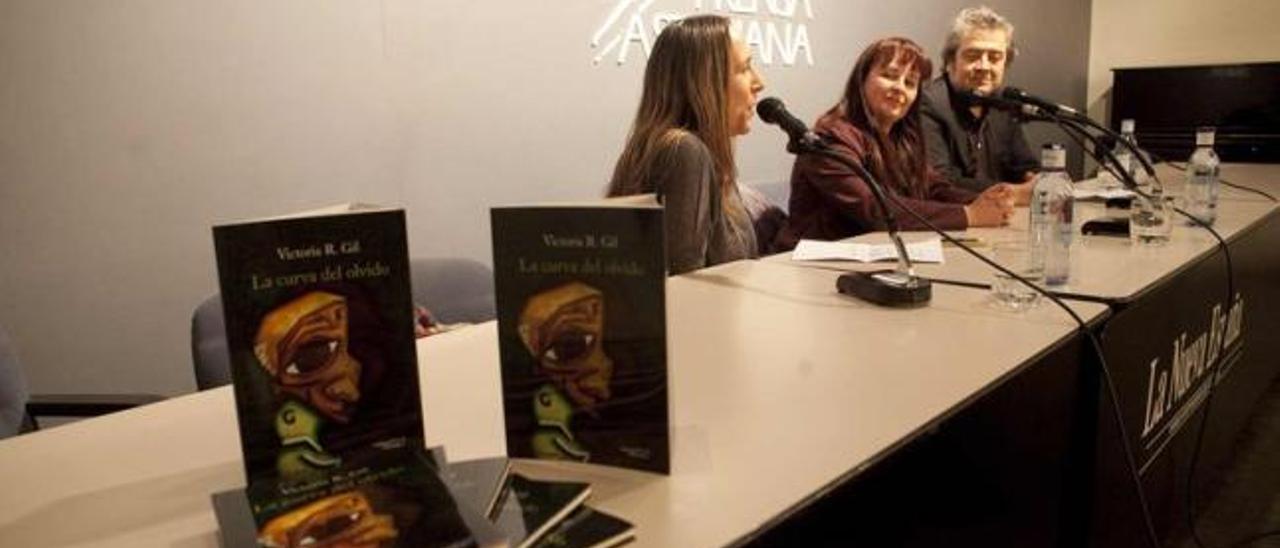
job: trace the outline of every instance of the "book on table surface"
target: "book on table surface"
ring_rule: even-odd
[[[534,544],[534,548],[607,548],[621,545],[635,538],[635,528],[633,524],[610,514],[582,505]]]
[[[669,471],[669,440],[665,306],[665,266],[663,209],[649,198],[575,204],[502,207],[491,209],[496,300],[508,456],[581,461],[665,473]]]
[[[218,526],[218,537],[219,545],[223,548],[257,547],[257,527],[251,507],[244,489],[240,488],[212,494],[212,501]]]
[[[505,484],[490,518],[510,541],[513,547],[531,546],[577,509],[589,497],[591,490],[589,484],[581,482],[549,481],[534,480],[512,473]]]
[[[357,468],[333,474],[334,481],[322,487],[306,487],[279,497],[276,487],[259,482],[246,488],[214,494],[213,500],[223,546],[303,547],[320,546],[482,548],[508,546],[506,536],[482,514],[456,502],[424,454],[411,457],[379,453],[387,462],[361,462]]]
[[[429,460],[433,467],[438,471],[446,470],[448,465],[447,455],[444,445],[435,445],[427,448],[427,453],[429,457]],[[443,474],[441,474],[443,479]]]
[[[457,505],[438,475],[436,459],[424,447],[404,211],[346,204],[299,214],[215,226],[213,232],[247,486],[244,490],[260,544],[268,546],[334,545],[387,546],[499,546],[503,538],[479,512]]]
[[[492,514],[504,486],[508,480],[511,466],[510,460],[505,457],[491,457],[456,462],[447,464],[441,474],[442,479],[450,489],[458,501],[475,509],[480,513],[487,516]]]

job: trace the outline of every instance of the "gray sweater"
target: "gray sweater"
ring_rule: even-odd
[[[675,144],[654,154],[650,171],[653,175],[645,191],[658,192],[665,206],[667,259],[668,273],[674,275],[713,265],[757,256],[757,245],[753,225],[735,185],[729,195],[721,199],[719,180],[710,151],[697,136],[684,132]]]

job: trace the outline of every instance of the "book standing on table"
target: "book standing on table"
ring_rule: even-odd
[[[665,328],[665,267],[662,208],[649,198],[617,199],[584,205],[508,207],[492,209],[494,264],[507,445],[509,456],[587,462],[665,473],[670,470]]]

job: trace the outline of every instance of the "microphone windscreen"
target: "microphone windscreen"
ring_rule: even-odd
[[[1018,111],[1021,107],[1021,103],[1004,96],[1002,93],[991,95],[982,95],[966,90],[957,90],[954,94],[963,106],[981,106],[994,108],[1009,111]]]
[[[1006,100],[1013,101],[1026,101],[1028,97],[1026,93],[1017,87],[1009,86],[1005,86],[1000,90],[999,97]]]
[[[786,108],[783,102],[779,99],[775,97],[767,97],[759,102],[756,109],[759,116],[764,122],[772,124],[780,124],[783,119],[786,112]]]

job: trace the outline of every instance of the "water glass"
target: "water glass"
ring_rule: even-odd
[[[1163,194],[1159,189],[1151,189],[1150,199],[1140,196],[1135,196],[1130,207],[1130,237],[1132,242],[1139,245],[1158,246],[1166,244],[1170,240],[1173,223],[1174,207],[1174,197]]]
[[[1007,241],[993,243],[993,260],[1002,266],[1037,285],[1041,284],[1043,277],[1043,265],[1034,260],[1033,253],[1026,241]],[[998,270],[994,274],[992,294],[997,305],[1005,309],[1018,311],[1032,308],[1039,303],[1040,294],[1020,281]]]

